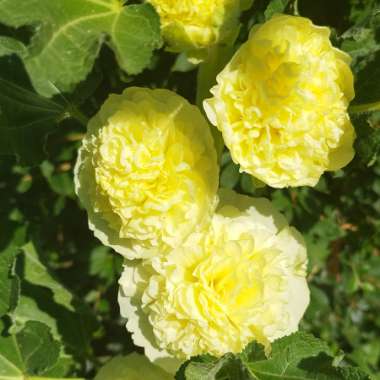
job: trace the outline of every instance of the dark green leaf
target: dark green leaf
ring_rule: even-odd
[[[379,156],[380,152],[380,111],[371,115],[367,114],[359,115],[355,115],[353,121],[357,134],[357,139],[355,143],[355,149],[360,160],[367,166],[371,166],[375,163]]]
[[[0,78],[0,155],[16,155],[22,165],[33,165],[41,161],[44,155],[45,137],[57,127],[58,123],[64,112],[64,107],[60,104],[47,99]]]
[[[380,76],[380,52],[379,50],[369,62],[357,73],[355,85],[355,92],[356,94],[354,102],[356,104],[361,104],[379,102],[380,100],[380,82],[378,79]]]

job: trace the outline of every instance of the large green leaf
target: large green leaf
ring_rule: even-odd
[[[309,334],[299,332],[278,340],[272,344],[270,355],[266,354],[263,346],[255,342],[251,343],[240,355],[227,354],[219,359],[206,356],[194,358],[183,365],[176,375],[176,380],[369,380],[368,376],[362,373],[359,369],[348,366],[341,367],[334,365],[334,360],[327,344]]]
[[[75,84],[85,79],[91,69],[104,40],[112,48],[121,67],[130,74],[136,74],[142,71],[150,62],[153,50],[161,45],[159,17],[149,4],[123,6],[121,0],[9,0],[0,0],[0,22],[13,27],[19,27],[25,25],[37,25],[36,32],[23,59],[34,86],[38,92],[46,96],[50,96],[57,93],[57,89],[64,92],[72,91]]]
[[[6,335],[4,331],[4,324],[0,319],[0,331],[3,333],[0,336],[0,380],[23,380],[35,376],[43,376],[48,370],[54,366],[59,358],[60,347],[58,342],[53,339],[48,327],[38,322],[28,322],[25,326],[23,330],[16,334]]]
[[[21,164],[30,165],[36,164],[42,160],[44,156],[45,142],[46,136],[54,130],[58,125],[59,120],[63,117],[65,108],[62,104],[53,101],[38,95],[17,85],[0,78],[0,155],[16,155]]]
[[[251,344],[241,356],[243,362],[253,379],[262,380],[273,380],[277,379],[288,380],[305,380],[309,379],[320,380],[369,380],[369,377],[357,369],[349,367],[338,367],[333,365],[333,359],[330,351],[326,343],[306,333],[299,332],[278,340],[273,343],[271,348],[271,352],[267,360],[264,356],[264,349],[255,343]]]

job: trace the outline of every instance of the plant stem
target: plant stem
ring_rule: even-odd
[[[203,113],[203,100],[211,96],[210,90],[216,83],[216,76],[225,66],[232,56],[234,51],[233,46],[215,46],[210,48],[208,58],[199,65],[197,79],[197,86],[196,103]],[[209,126],[214,139],[214,142],[218,157],[220,159],[224,146],[222,135],[214,126]]]
[[[356,105],[350,107],[350,112],[355,113],[363,113],[376,111],[380,111],[380,101],[376,102]]]
[[[293,6],[294,8],[294,15],[298,16],[300,15],[298,5],[298,0],[294,0]]]

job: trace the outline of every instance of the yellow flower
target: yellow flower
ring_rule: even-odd
[[[221,194],[221,204],[208,229],[191,234],[186,242],[165,257],[125,264],[120,283],[119,302],[122,315],[128,319],[127,328],[132,333],[135,344],[144,347],[147,357],[158,364],[163,363],[163,359],[172,357],[183,360],[193,356],[207,353],[217,356],[230,352],[239,353],[250,341],[255,340],[267,346],[276,339],[295,332],[309,301],[309,293],[305,277],[307,256],[303,239],[295,229],[288,226],[285,220],[266,199],[255,199],[224,190]]]
[[[216,44],[226,42],[235,37],[239,28],[239,24],[238,20],[241,9],[249,7],[251,1],[239,0],[146,0],[154,6],[160,16],[162,32],[164,37],[168,44],[169,50],[176,52],[187,52],[190,57],[196,57],[201,58],[202,54],[202,50]]]
[[[350,59],[348,55],[332,46],[329,38],[330,32],[328,28],[315,26],[310,20],[301,17],[278,15],[267,22],[253,29],[247,42],[240,48],[227,66],[217,77],[217,84],[211,91],[214,97],[204,102],[205,110],[210,120],[222,132],[225,143],[230,150],[234,162],[240,164],[241,170],[254,176],[272,187],[300,186],[305,185],[314,186],[324,171],[341,169],[353,158],[354,152],[352,146],[355,135],[347,111],[347,107],[354,96],[352,72],[349,67]]]
[[[216,204],[216,195],[218,183],[218,172],[216,154],[208,124],[197,108],[178,95],[168,90],[153,90],[138,88],[129,88],[121,95],[111,95],[99,112],[89,123],[87,134],[80,150],[75,172],[76,191],[88,213],[90,227],[102,242],[128,258],[144,257],[153,251],[163,253],[166,249],[177,246],[196,227],[210,218]]]
[[[174,380],[174,376],[169,374],[159,367],[151,363],[145,356],[136,353],[132,353],[124,357],[119,356],[114,358],[105,365],[99,372],[94,380],[167,380]]]

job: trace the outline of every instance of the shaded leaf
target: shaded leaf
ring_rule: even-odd
[[[22,165],[32,165],[36,164],[42,160],[44,156],[45,140],[47,135],[53,131],[57,126],[60,118],[64,112],[64,107],[58,103],[40,96],[17,85],[0,78],[0,155],[16,155]]]
[[[378,78],[380,77],[380,51],[378,51],[370,61],[357,73],[355,85],[355,92],[356,94],[354,102],[356,104],[371,103],[380,102],[380,82]]]
[[[86,308],[84,308],[74,300],[72,294],[53,277],[40,259],[35,246],[31,241],[24,246],[21,254],[19,255],[17,265],[17,272],[21,280],[21,295],[17,306],[10,315],[13,322],[11,329],[13,333],[18,332],[30,321],[37,321],[46,324],[51,330],[52,335],[55,339],[64,343],[65,352],[75,355],[82,356],[89,350],[89,343],[94,327],[94,321]]]
[[[240,177],[240,174],[238,165],[237,165],[232,162],[231,162],[225,166],[222,171],[220,178],[220,183],[221,187],[226,187],[224,188],[232,189],[236,186],[239,181]]]
[[[379,156],[380,152],[380,111],[371,115],[367,114],[357,115],[353,118],[353,122],[357,133],[357,138],[355,144],[355,149],[360,160],[367,166],[371,166],[375,163]]]
[[[2,56],[6,56],[12,54],[16,54],[22,57],[26,54],[26,49],[24,45],[19,41],[15,39],[7,37],[0,36],[0,57]]]
[[[8,220],[0,223],[0,228],[1,232],[0,239],[0,311],[0,317],[7,313],[10,309],[13,306],[17,303],[18,293],[18,281],[14,274],[11,271],[20,248],[23,245],[25,237],[25,228],[18,226]]]
[[[28,322],[22,330],[16,334],[6,335],[0,335],[0,380],[23,380],[30,376],[44,375],[49,369],[55,365],[59,357],[60,346],[58,342],[54,340],[47,326],[38,322]],[[0,319],[0,331],[4,331],[4,324]]]

